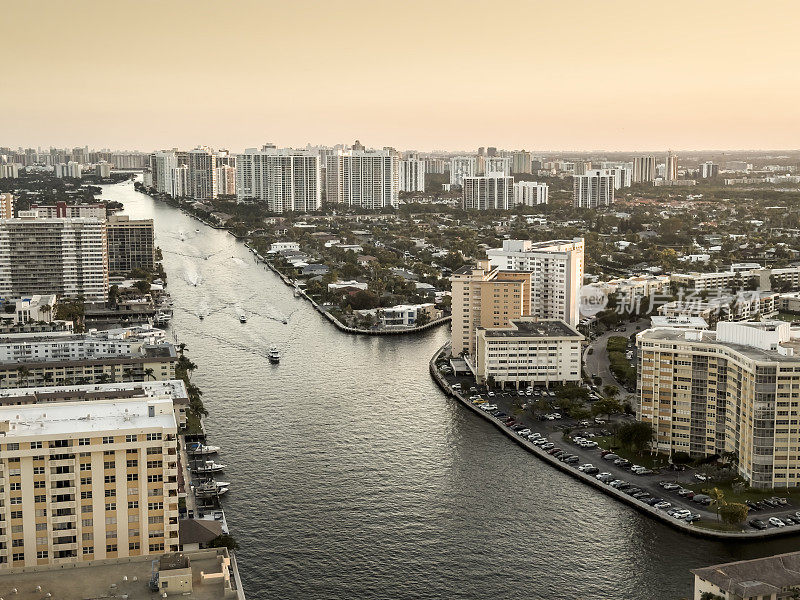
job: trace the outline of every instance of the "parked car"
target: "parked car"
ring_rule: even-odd
[[[763,530],[767,529],[768,527],[767,522],[766,524],[763,520],[757,519],[753,519],[749,521],[750,526],[756,529]]]
[[[769,517],[769,522],[772,526],[780,528],[781,527],[785,527],[785,524],[780,518],[776,517],[771,517],[770,519]]]
[[[656,508],[662,510],[667,510],[665,509],[672,507],[671,503],[666,501],[663,501],[653,506]]]

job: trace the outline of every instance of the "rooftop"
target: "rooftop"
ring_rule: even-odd
[[[131,397],[117,400],[102,400],[98,399],[88,403],[58,402],[43,404],[9,405],[0,407],[0,423],[6,421],[10,424],[5,436],[6,440],[18,437],[65,435],[87,432],[105,432],[109,431],[151,428],[177,429],[172,401],[168,399],[152,399]],[[154,411],[150,417],[151,406]]]
[[[578,339],[583,339],[582,335],[563,321],[552,319],[546,320],[524,319],[517,319],[510,322],[511,327],[505,328],[484,328],[484,336],[496,338],[505,337],[538,337],[542,338],[565,337],[572,337]]]
[[[88,598],[119,598],[126,597],[130,600],[151,600],[159,595],[150,591],[149,584],[153,570],[153,561],[157,556],[145,556],[113,560],[96,561],[103,564],[83,563],[37,567],[37,571],[0,574],[0,597],[22,600],[40,600],[48,594],[59,600],[84,600]],[[232,597],[225,590],[226,584],[222,578],[201,581],[201,573],[212,574],[228,568],[219,563],[228,557],[227,549],[212,549],[185,553],[184,561],[188,557],[192,572],[193,590],[188,597],[194,600],[221,600]]]
[[[0,405],[21,404],[49,401],[68,402],[102,399],[120,399],[134,397],[155,399],[160,398],[168,398],[174,402],[182,400],[188,401],[188,396],[183,380],[162,380],[160,381],[134,382],[119,382],[115,383],[59,386],[41,386],[34,388],[12,388],[0,390]]]
[[[694,575],[717,586],[722,590],[739,597],[769,596],[778,592],[783,588],[800,585],[800,551],[762,558],[728,563],[692,570]]]

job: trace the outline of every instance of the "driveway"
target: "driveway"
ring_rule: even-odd
[[[648,327],[650,322],[649,318],[640,319],[633,323],[629,323],[624,326],[624,331],[618,331],[614,330],[608,331],[597,338],[590,343],[585,350],[583,356],[584,364],[589,375],[598,375],[602,380],[602,386],[607,385],[614,385],[624,394],[625,390],[623,386],[614,376],[611,372],[607,348],[608,339],[614,336],[621,336],[628,337],[635,332]],[[592,354],[589,353],[589,349],[593,349]]]

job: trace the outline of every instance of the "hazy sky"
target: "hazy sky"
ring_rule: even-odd
[[[271,141],[279,145],[332,144],[359,139],[368,146],[428,149],[463,149],[487,146],[541,150],[616,149],[798,149],[800,124],[800,3],[793,1],[528,1],[410,0],[152,1],[146,0],[11,2],[2,3],[3,41],[7,50],[0,93],[0,146],[76,146],[149,149],[204,144],[237,150]]]

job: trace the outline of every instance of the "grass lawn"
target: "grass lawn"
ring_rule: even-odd
[[[739,525],[733,525],[718,521],[717,521],[715,517],[704,520],[700,520],[693,523],[694,526],[706,529],[719,531],[740,532],[746,529],[743,524]]]
[[[786,488],[766,489],[753,488],[733,489],[732,484],[709,482],[698,482],[692,486],[695,491],[709,492],[715,487],[723,492],[725,501],[727,502],[744,503],[746,500],[757,501],[773,497],[773,496],[789,498],[790,506],[785,507],[788,512],[794,512],[800,509],[800,491],[794,488],[787,490]]]
[[[792,322],[800,320],[800,314],[780,312],[772,318],[774,319]]]
[[[662,455],[654,455],[647,451],[640,453],[621,447],[618,440],[615,436],[604,436],[591,438],[598,443],[601,448],[612,450],[616,454],[631,461],[631,462],[651,469],[665,467],[668,465],[667,457]]]

